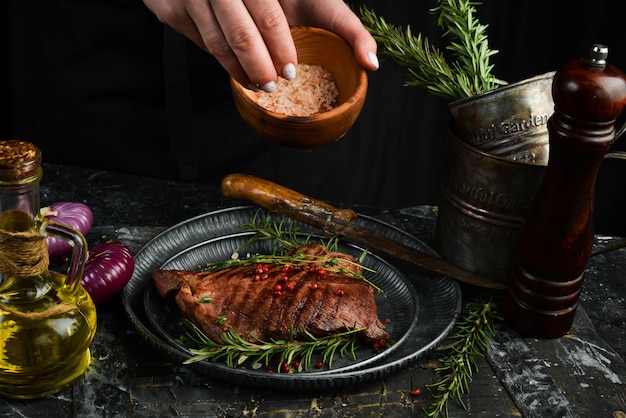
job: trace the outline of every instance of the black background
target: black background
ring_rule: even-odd
[[[3,18],[2,86],[0,92],[5,109],[0,120],[0,138],[30,140],[42,148],[45,161],[172,178],[179,177],[172,161],[163,106],[162,26],[140,1],[53,1],[11,0],[3,2]],[[404,87],[405,72],[380,55],[382,69],[369,75],[370,86],[364,111],[351,131],[341,141],[307,152],[282,148],[261,142],[238,117],[230,96],[227,74],[211,59],[189,43],[187,49],[190,62],[196,144],[192,154],[198,159],[202,176],[192,180],[218,184],[223,175],[239,170],[271,179],[317,198],[340,203],[394,207],[438,203],[449,116],[446,103],[415,88]],[[626,71],[626,51],[620,13],[615,2],[600,0],[577,7],[569,1],[535,1],[491,0],[477,6],[480,20],[487,25],[491,49],[500,50],[493,60],[497,77],[512,82],[557,69],[569,60],[587,56],[593,43],[605,43],[609,48],[609,62]],[[603,234],[626,235],[623,196],[625,188],[626,161],[607,158],[600,169],[596,191],[596,231]],[[438,46],[440,34],[429,11],[436,1],[395,0],[349,1],[353,8],[365,4],[391,23],[410,26]],[[615,142],[612,150],[625,149],[623,138]],[[89,49],[85,45],[89,39],[95,39]]]

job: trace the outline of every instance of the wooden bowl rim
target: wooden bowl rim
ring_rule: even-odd
[[[343,103],[329,110],[306,116],[288,115],[270,110],[258,104],[250,95],[251,91],[243,86],[231,77],[231,84],[236,88],[249,104],[257,111],[275,119],[282,120],[296,120],[300,121],[313,120],[330,119],[342,114],[358,100],[354,98],[362,97],[366,94],[367,84],[367,72],[361,65],[357,63],[359,68],[359,76],[356,89]],[[317,33],[322,35],[339,39],[351,48],[345,39],[334,33],[321,28],[309,26],[294,25],[290,27],[292,31],[300,31]],[[356,60],[353,54],[352,59]]]

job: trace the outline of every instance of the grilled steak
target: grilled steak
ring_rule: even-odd
[[[174,297],[183,317],[195,324],[213,341],[221,343],[220,334],[230,327],[247,341],[261,340],[265,341],[289,338],[291,330],[295,331],[294,338],[301,339],[303,328],[317,337],[356,328],[365,328],[358,335],[369,344],[389,337],[384,325],[378,317],[373,288],[365,281],[352,275],[320,270],[312,262],[292,270],[283,266],[269,264],[242,266],[220,270],[212,270],[200,272],[175,270],[155,270],[152,275],[157,290],[163,298]],[[306,244],[291,253],[305,253],[308,260],[331,259],[335,265],[338,259],[343,269],[360,272],[357,260],[347,254],[330,252],[323,246],[316,244]]]

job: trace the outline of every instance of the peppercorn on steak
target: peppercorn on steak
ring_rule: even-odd
[[[222,343],[221,334],[232,329],[243,339],[251,342],[276,340],[289,338],[302,339],[305,331],[317,337],[359,328],[359,338],[370,344],[390,338],[383,322],[378,316],[373,287],[359,276],[361,268],[357,260],[350,255],[331,251],[319,244],[304,244],[289,254],[297,255],[300,261],[297,265],[263,263],[206,271],[167,270],[159,269],[153,270],[153,279],[157,291],[163,298],[174,298],[183,317],[194,324],[216,343]]]

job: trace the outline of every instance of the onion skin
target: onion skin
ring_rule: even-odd
[[[134,259],[131,251],[125,244],[116,241],[114,242],[107,242],[98,245],[89,251],[88,258],[81,281],[81,284],[90,295],[93,301],[96,306],[104,302],[122,290],[132,276],[134,269]]]
[[[87,205],[76,202],[55,202],[49,206],[42,208],[40,212],[42,216],[52,221],[69,226],[79,232],[84,236],[88,235],[93,223],[93,214],[91,210]],[[51,259],[57,259],[63,257],[71,252],[71,246],[65,241],[61,239],[53,237],[47,237],[48,252]]]

